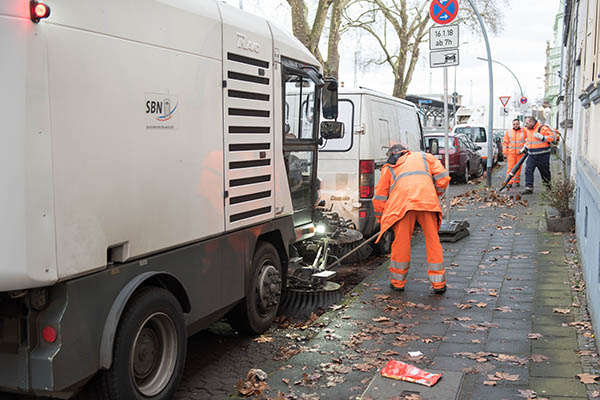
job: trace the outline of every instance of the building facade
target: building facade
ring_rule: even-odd
[[[553,127],[558,128],[559,123],[558,119],[559,109],[558,98],[563,95],[562,90],[562,52],[565,0],[561,0],[560,4],[559,11],[555,18],[554,29],[554,34],[552,42],[547,42],[547,48],[546,53],[547,57],[545,73],[545,84],[544,107],[549,109],[549,115],[545,123]]]
[[[563,35],[562,64],[565,79],[563,85],[565,96],[560,108],[561,131],[567,135],[562,147],[570,156],[569,173],[576,181],[576,198],[575,202],[576,230],[591,316],[597,331],[596,338],[598,343],[600,320],[600,223],[600,152],[595,151],[600,145],[600,135],[594,134],[595,128],[600,126],[600,52],[599,48],[600,32],[600,0],[566,0],[565,9],[565,22]]]

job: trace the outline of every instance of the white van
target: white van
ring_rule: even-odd
[[[423,135],[417,109],[413,103],[388,95],[361,88],[359,89],[340,89],[339,98],[339,120],[346,125],[346,135],[340,140],[323,142],[319,150],[318,175],[321,181],[320,199],[325,201],[327,207],[331,207],[342,217],[353,221],[358,229],[367,237],[377,232],[379,228],[373,211],[372,200],[375,188],[380,176],[380,169],[387,160],[386,152],[392,146],[399,143],[406,144],[411,151],[423,151]],[[392,241],[387,239],[379,250],[387,251]]]
[[[488,144],[487,131],[486,127],[482,125],[462,124],[457,124],[452,128],[452,133],[463,134],[468,135],[473,141],[476,145],[480,147],[479,153],[485,166],[487,162],[488,154]],[[493,147],[492,152],[493,156],[492,161],[492,165],[496,165],[498,161],[498,148],[493,142]]]

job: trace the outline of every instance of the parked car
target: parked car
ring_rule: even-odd
[[[493,139],[494,143],[496,143],[498,150],[498,161],[504,161],[503,149],[502,144],[504,136],[504,131],[499,129],[495,129]]]
[[[453,127],[452,133],[457,134],[463,134],[469,136],[476,145],[480,147],[479,153],[485,164],[488,156],[487,135],[487,128],[481,125],[476,125],[460,124]],[[498,149],[496,145],[494,145],[492,151],[492,165],[496,164],[498,160]]]
[[[481,147],[477,145],[471,140],[469,136],[462,134],[449,134],[449,170],[451,177],[456,178],[466,183],[470,177],[480,177],[483,173],[485,169],[482,159],[479,153]],[[425,136],[426,148],[430,149],[431,145],[432,139],[437,139],[438,143],[438,153],[436,157],[444,163],[445,151],[445,138],[443,134],[430,134]]]

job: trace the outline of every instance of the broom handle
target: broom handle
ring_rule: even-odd
[[[337,265],[341,265],[341,261],[345,259],[360,249],[364,246],[376,239],[380,233],[381,232],[378,232],[375,234],[367,240],[349,252],[345,255],[338,259],[333,263],[325,268],[328,270],[331,269]]]

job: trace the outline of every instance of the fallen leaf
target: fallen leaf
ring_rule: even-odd
[[[460,309],[464,310],[465,309],[469,309],[473,307],[469,304],[463,304],[455,303],[456,306]]]
[[[360,371],[364,372],[368,372],[376,367],[372,366],[374,365],[364,363],[362,364],[353,364],[353,368]]]
[[[528,335],[528,339],[531,339],[536,340],[542,337],[543,337],[543,335],[538,333],[529,333]]]
[[[502,307],[498,307],[494,309],[501,312],[512,312],[512,309],[509,307],[506,306]]]
[[[533,354],[528,358],[533,362],[542,362],[547,360],[548,358],[548,357],[543,355],[537,354]]]
[[[473,320],[472,319],[471,317],[455,317],[456,320],[464,322],[469,321]]]
[[[554,307],[553,312],[563,314],[569,314],[571,310],[570,308],[555,308]]]
[[[479,308],[483,308],[487,307],[487,303],[481,302],[474,305]]]
[[[539,254],[547,255],[551,253],[550,251],[543,251],[539,252]]]
[[[600,391],[595,391],[594,392],[593,391],[591,395],[593,398],[597,398],[600,397]]]
[[[282,382],[286,384],[287,385],[289,385],[289,381],[290,383],[289,379],[285,378],[282,378]]]
[[[588,373],[585,373],[581,374],[577,374],[576,376],[580,379],[581,383],[588,384],[595,384],[597,379],[600,378],[600,375],[596,375]]]
[[[488,292],[489,296],[496,297],[498,296],[498,290],[496,289],[488,289]]]
[[[390,321],[390,318],[386,317],[382,317],[384,316],[380,317],[374,318],[371,319],[375,322],[383,322]]]
[[[375,295],[375,298],[379,300],[385,300],[390,299],[390,296],[388,295]]]
[[[483,384],[489,386],[496,386],[497,384],[497,382],[495,381],[484,381]]]
[[[495,376],[499,379],[505,380],[508,381],[517,381],[520,379],[520,375],[516,374],[510,374],[502,372],[496,372]]]
[[[271,337],[262,335],[258,337],[251,340],[255,341],[253,342],[262,343],[270,343],[274,341],[273,337]]]
[[[535,391],[531,390],[523,390],[519,389],[519,397],[521,397],[527,399],[535,399],[537,398],[537,394]]]
[[[473,339],[471,342],[475,344],[480,344],[481,342],[481,340],[477,339]]]

